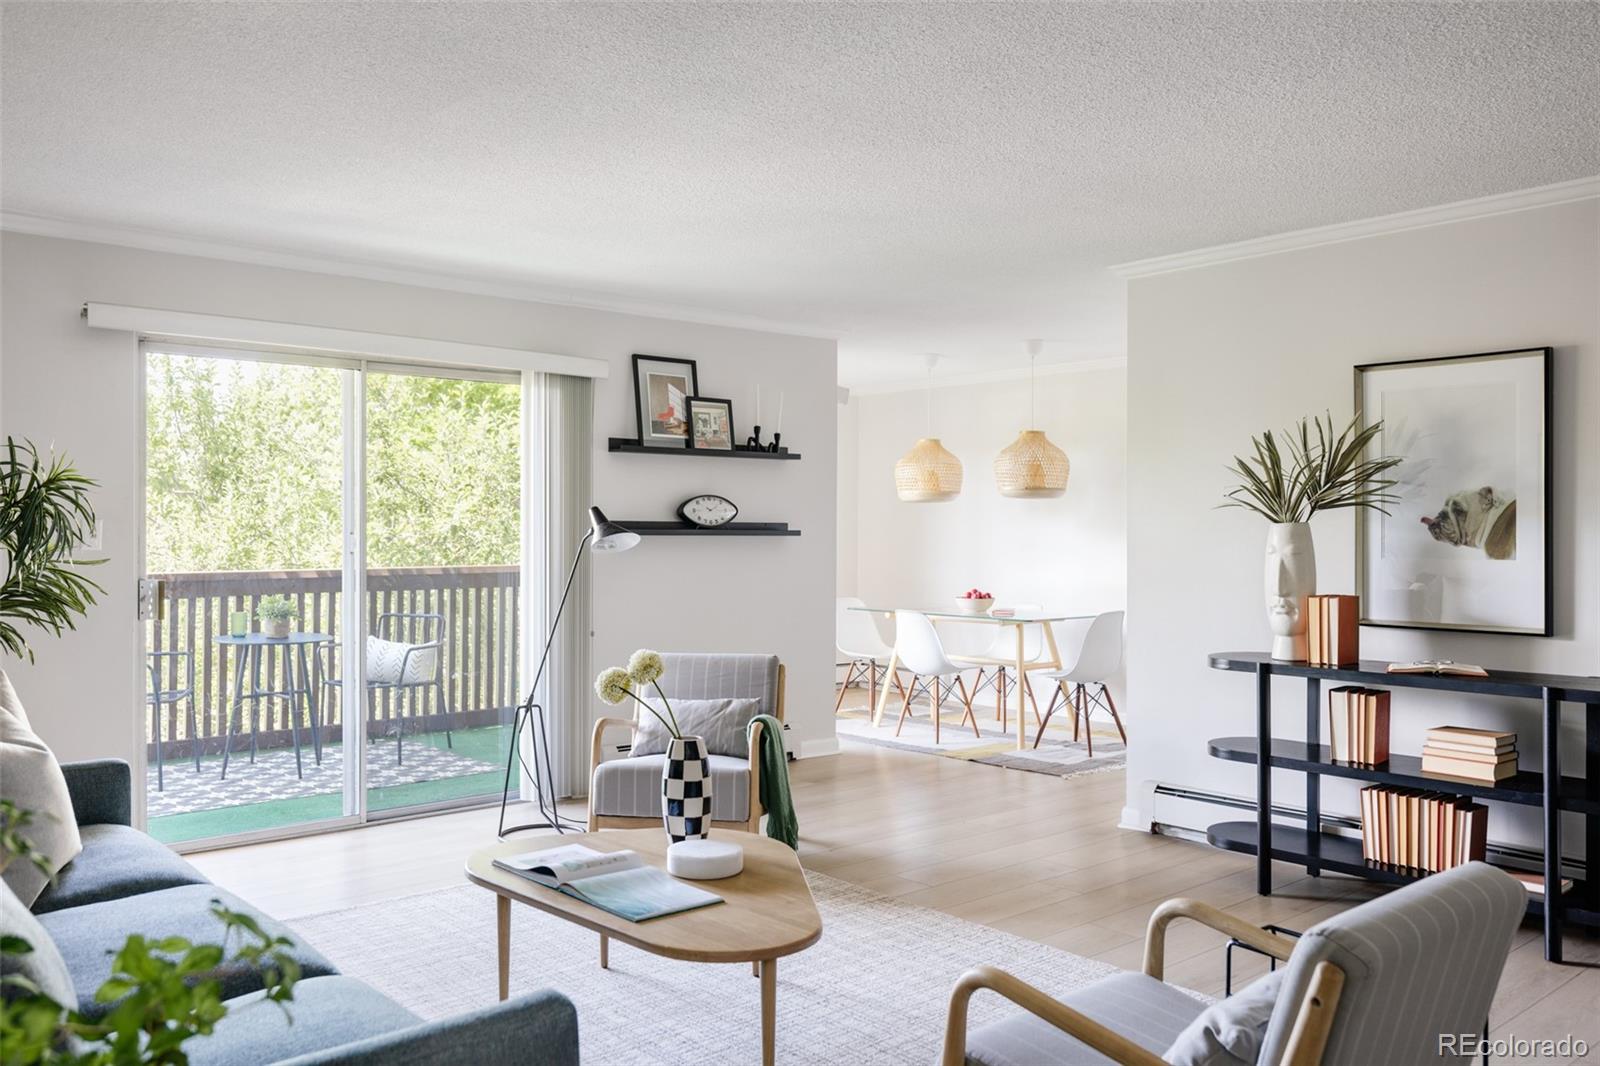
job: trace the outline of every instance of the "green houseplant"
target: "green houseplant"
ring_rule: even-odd
[[[257,608],[257,616],[260,620],[265,634],[276,639],[288,636],[290,622],[295,613],[294,606],[286,595],[272,595],[262,599]]]
[[[1235,457],[1228,471],[1239,479],[1219,506],[1247,509],[1268,519],[1269,526],[1265,557],[1265,603],[1273,637],[1272,657],[1297,662],[1306,659],[1306,598],[1316,592],[1315,556],[1309,521],[1317,513],[1334,509],[1371,508],[1382,511],[1398,498],[1389,491],[1397,482],[1383,476],[1402,461],[1398,457],[1367,457],[1368,448],[1383,430],[1381,420],[1362,429],[1357,418],[1336,434],[1330,413],[1322,418],[1303,419],[1282,434],[1284,443],[1270,430],[1252,439],[1253,456]]]
[[[77,617],[93,605],[103,589],[79,570],[105,560],[79,560],[74,557],[92,538],[96,522],[89,491],[97,485],[59,455],[44,459],[32,443],[8,437],[0,461],[0,554],[4,554],[4,583],[0,587],[0,650],[32,662],[34,654],[23,631],[28,627],[43,629],[57,635],[75,627]]]

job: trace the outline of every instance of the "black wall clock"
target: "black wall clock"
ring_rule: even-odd
[[[738,514],[738,507],[727,499],[718,495],[710,494],[702,494],[687,499],[679,507],[677,513],[684,521],[701,528],[715,528],[731,522]]]

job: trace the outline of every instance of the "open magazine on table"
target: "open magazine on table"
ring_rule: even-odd
[[[598,907],[633,922],[637,922],[724,902],[720,896],[680,882],[656,867],[650,866],[634,851],[601,852],[581,845],[568,845],[494,860],[493,865]]]

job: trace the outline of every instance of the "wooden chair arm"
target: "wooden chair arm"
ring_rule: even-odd
[[[591,777],[601,762],[603,734],[608,727],[622,727],[630,729],[630,734],[637,729],[637,724],[634,720],[611,717],[602,717],[595,722],[592,733],[591,766]]]
[[[1167,927],[1176,919],[1185,918],[1196,921],[1281,961],[1288,959],[1293,952],[1294,941],[1274,934],[1208,904],[1188,898],[1174,898],[1161,903],[1152,914],[1147,927],[1143,967],[1144,974],[1159,980],[1164,976],[1164,940]]]
[[[1168,1066],[1161,1057],[1023,981],[995,967],[981,966],[968,971],[956,983],[950,997],[941,1066],[964,1066],[966,1059],[966,1038],[968,1006],[972,994],[980,989],[990,989],[1102,1054],[1125,1066]]]
[[[749,740],[748,751],[750,831],[756,833],[759,829],[759,820],[763,812],[760,802],[761,764],[760,751],[764,724],[760,722],[752,722],[749,731]]]

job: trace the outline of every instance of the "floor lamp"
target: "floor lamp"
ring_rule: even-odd
[[[553,828],[559,833],[575,826],[562,823],[556,808],[553,771],[551,767],[543,708],[536,700],[553,642],[585,548],[591,545],[594,552],[620,552],[630,550],[640,542],[639,535],[607,519],[598,507],[590,506],[589,511],[590,528],[579,545],[541,657],[536,676],[525,701],[515,709],[501,802],[498,836],[531,829]],[[546,820],[507,827],[505,823],[507,802],[513,768],[519,760],[521,731],[524,725],[531,726],[537,717],[537,732],[531,736],[533,751],[533,766],[522,760],[523,769],[533,781],[539,813]],[[552,785],[552,795],[547,809],[543,786],[548,779]],[[544,752],[542,772],[540,766],[540,750]]]

